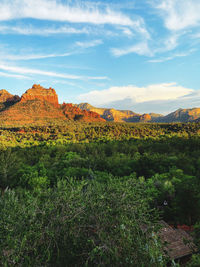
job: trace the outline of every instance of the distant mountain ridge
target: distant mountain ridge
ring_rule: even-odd
[[[153,113],[145,114],[139,114],[134,112],[130,110],[118,110],[111,108],[98,108],[91,105],[87,103],[82,103],[74,105],[81,109],[85,109],[89,111],[94,111],[100,115],[103,118],[108,121],[121,122],[153,122],[160,123],[187,122],[200,121],[200,108],[183,109],[179,109],[165,116],[160,114]]]
[[[168,123],[173,122],[188,122],[197,121],[195,120],[200,119],[200,108],[192,108],[190,109],[179,109],[161,118],[159,121]]]
[[[97,108],[87,103],[79,103],[81,104],[74,104],[81,109],[84,109],[90,111],[96,112],[97,113],[103,118],[108,121],[121,122],[154,122],[159,118],[163,117],[163,115],[154,113],[146,114],[142,114],[136,113],[130,110],[119,110],[112,108]]]
[[[0,125],[20,125],[45,124],[72,121],[95,122],[103,122],[107,121],[120,122],[144,123],[151,122],[159,123],[194,122],[200,122],[200,108],[183,109],[179,109],[165,116],[156,113],[140,114],[130,110],[119,110],[112,108],[98,108],[86,103],[75,104],[67,103],[59,104],[58,100],[58,96],[53,88],[46,89],[39,85],[35,84],[31,88],[26,91],[21,97],[11,94],[4,89],[0,90]]]

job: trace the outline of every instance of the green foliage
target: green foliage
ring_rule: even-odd
[[[1,215],[0,220],[1,229],[0,236],[0,251],[1,263],[5,266],[13,265],[18,266],[121,266],[165,266],[165,261],[161,254],[159,245],[155,238],[150,238],[149,234],[142,232],[141,225],[145,224],[151,226],[154,213],[148,206],[148,200],[143,195],[144,186],[133,179],[109,179],[106,184],[97,182],[85,183],[87,182],[79,182],[69,179],[69,181],[59,181],[57,187],[33,193],[27,192],[7,190],[4,195],[0,200]]]
[[[190,267],[199,267],[200,265],[200,255],[193,255],[191,261],[185,266]]]
[[[164,217],[168,222],[173,218],[174,223],[185,223],[190,225],[195,223],[200,218],[199,209],[200,211],[199,186],[199,182],[197,177],[184,174],[182,170],[174,168],[171,168],[168,173],[159,174],[155,174],[154,176],[147,180],[147,192],[153,201],[157,206],[162,207],[164,213]],[[166,205],[163,203],[166,202]]]
[[[0,188],[4,189],[3,190],[7,187],[11,186],[15,183],[14,178],[15,180],[15,169],[17,165],[18,163],[19,165],[19,159],[17,158],[17,154],[14,152],[9,148],[6,150],[1,150],[0,153]]]
[[[0,196],[0,255],[5,266],[115,266],[166,266],[163,258],[158,240],[152,235],[152,231],[145,235],[141,230],[141,225],[146,223],[151,228],[153,218],[155,214],[152,209],[156,208],[160,213],[161,218],[173,224],[182,224],[195,225],[194,237],[198,244],[200,239],[199,229],[200,219],[200,151],[199,124],[134,124],[112,123],[67,123],[69,124],[31,127],[0,129],[0,187],[2,192]],[[191,264],[198,266],[198,257],[194,256]]]

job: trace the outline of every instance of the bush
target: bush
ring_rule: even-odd
[[[35,192],[7,190],[4,195],[0,200],[0,208],[1,212],[0,223],[0,256],[3,266],[97,266],[165,266],[164,260],[161,253],[156,239],[152,237],[148,234],[144,234],[141,230],[142,224],[151,225],[152,217],[155,217],[154,211],[150,210],[148,206],[148,201],[143,194],[144,189],[142,184],[128,178],[124,179],[108,179],[106,184],[94,181],[90,182],[81,182],[70,179],[68,181],[59,181],[57,186],[53,189],[45,189]]]

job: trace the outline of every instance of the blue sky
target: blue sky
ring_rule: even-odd
[[[22,95],[34,83],[39,83],[43,86],[55,88],[59,96],[59,101],[78,103],[85,102],[98,106],[111,107],[122,109],[129,109],[142,113],[148,112],[167,113],[179,108],[200,107],[200,0],[192,0],[94,0],[88,1],[74,0],[0,0],[0,88],[5,89],[14,94]]]

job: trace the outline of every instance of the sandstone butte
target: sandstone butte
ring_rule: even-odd
[[[100,115],[94,112],[88,112],[72,106],[72,104],[65,104],[60,105],[58,101],[58,96],[55,90],[51,88],[47,89],[35,84],[20,97],[12,95],[5,90],[0,90],[0,121],[2,125],[23,125],[38,124],[40,125],[58,122],[64,122],[70,120],[77,120],[82,121],[93,122],[106,121],[100,117]],[[9,105],[5,104],[9,101],[11,101]]]
[[[52,88],[46,89],[39,85],[35,84],[34,84],[31,89],[29,89],[23,94],[21,98],[21,102],[25,102],[29,100],[32,100],[37,99],[42,101],[46,101],[52,104],[56,107],[59,108],[58,97],[55,90]]]

